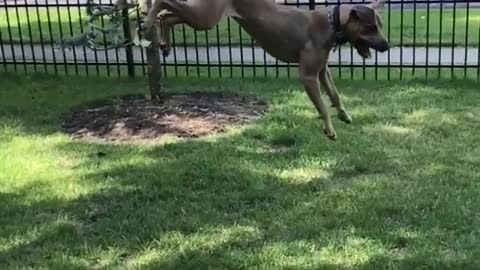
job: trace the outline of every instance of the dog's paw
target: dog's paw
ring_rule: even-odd
[[[168,48],[160,48],[162,52],[163,57],[168,57],[170,54],[170,49]]]
[[[171,48],[165,41],[161,40],[160,40],[159,44],[159,48],[162,52],[163,57],[168,57],[170,54]]]
[[[352,123],[352,119],[348,112],[346,110],[342,109],[343,110],[339,110],[338,114],[338,118],[342,121],[348,124],[351,124]]]
[[[337,139],[337,135],[336,135],[335,131],[331,130],[332,131],[326,131],[328,130],[324,129],[324,132],[327,137],[331,140],[335,140]]]
[[[174,14],[174,13],[166,9],[165,9],[161,11],[160,11],[157,16],[158,17],[156,18],[161,20],[167,16],[170,15]]]

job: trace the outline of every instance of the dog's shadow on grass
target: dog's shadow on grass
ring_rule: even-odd
[[[342,141],[331,143],[324,138],[319,121],[303,114],[275,112],[266,119],[238,134],[227,135],[216,139],[179,142],[159,146],[141,147],[125,145],[93,144],[74,141],[58,145],[58,150],[77,155],[82,162],[73,166],[78,187],[94,187],[71,199],[60,196],[56,199],[38,200],[32,194],[48,192],[48,183],[21,187],[16,194],[1,194],[0,205],[6,237],[18,237],[19,241],[0,252],[0,261],[13,261],[26,267],[43,267],[52,269],[96,269],[130,267],[145,269],[239,269],[246,268],[305,269],[377,269],[389,264],[406,269],[418,267],[461,269],[475,266],[473,254],[457,255],[456,244],[449,244],[443,249],[440,243],[451,243],[466,216],[457,210],[466,208],[461,200],[452,200],[442,195],[471,187],[473,183],[456,180],[463,174],[452,169],[451,162],[466,165],[455,156],[455,143],[462,146],[475,138],[460,142],[451,142],[450,148],[442,151],[437,147],[455,137],[457,131],[465,131],[472,128],[440,117],[437,122],[427,121],[440,114],[436,111],[395,115],[392,119],[379,119],[367,110],[356,119],[366,126],[342,126],[336,121]],[[361,256],[362,263],[351,264],[352,256]],[[437,256],[440,251],[450,252],[448,256]]]

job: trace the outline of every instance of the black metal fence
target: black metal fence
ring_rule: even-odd
[[[385,53],[375,53],[371,59],[362,59],[351,46],[344,46],[331,54],[330,65],[338,77],[354,79],[401,79],[409,77],[434,78],[441,77],[464,77],[480,79],[480,0],[470,1],[461,0],[427,1],[397,1],[393,0],[388,2],[383,13],[385,34],[393,48]],[[144,48],[131,46],[108,50],[93,51],[81,46],[74,47],[70,50],[57,50],[52,44],[63,38],[76,35],[84,31],[85,11],[85,2],[65,0],[0,0],[0,70],[23,72],[44,72],[57,74],[99,76],[140,76],[146,74],[146,61]],[[173,49],[170,56],[163,58],[163,72],[166,77],[180,76],[211,77],[273,77],[296,76],[296,65],[279,62],[267,54],[231,19],[226,19],[210,31],[194,31],[186,26],[176,26],[172,33]],[[311,9],[334,5],[344,2],[364,2],[364,1],[275,0],[280,4],[293,5],[299,8]],[[138,25],[138,13],[130,16],[129,25],[125,28],[133,32]],[[108,21],[102,21],[104,26]],[[101,4],[113,4],[109,2]]]

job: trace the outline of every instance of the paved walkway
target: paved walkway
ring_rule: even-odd
[[[126,63],[125,49],[93,52],[80,46],[70,51],[58,51],[47,45],[32,45],[18,45],[0,44],[0,62],[33,62],[42,63],[63,62],[72,63],[76,61],[80,63],[108,63]],[[388,53],[379,53],[371,59],[364,60],[366,64],[372,65],[376,64],[385,65],[389,63],[393,65],[440,65],[480,66],[479,48],[433,48],[417,47],[415,48],[392,48]],[[260,65],[265,64],[273,64],[277,61],[267,54],[260,48],[242,47],[214,47],[208,48],[182,47],[175,47],[170,56],[165,59],[165,63],[219,64],[250,64],[254,63]],[[355,51],[351,51],[349,46],[331,54],[330,63],[354,64],[361,65],[364,61]],[[142,49],[134,46],[134,62],[139,63],[145,62],[142,57]]]

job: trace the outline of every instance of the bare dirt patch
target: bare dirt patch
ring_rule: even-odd
[[[257,119],[263,115],[267,109],[267,103],[252,96],[243,96],[231,94],[213,93],[194,93],[186,95],[174,95],[167,98],[163,104],[152,102],[139,96],[121,97],[109,102],[88,106],[84,108],[75,110],[70,113],[63,124],[64,130],[75,138],[80,139],[125,142],[145,141],[156,140],[165,136],[170,136],[182,138],[196,138],[222,132],[229,126],[240,126]]]

